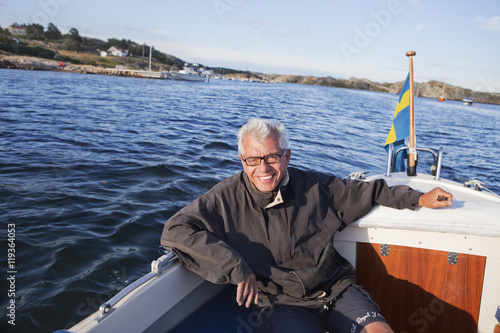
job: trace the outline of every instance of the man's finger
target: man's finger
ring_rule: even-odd
[[[259,294],[257,293],[256,293],[252,291],[252,292],[247,293],[246,296],[247,297],[245,306],[247,307],[245,308],[249,308],[254,300],[255,296],[255,294]]]

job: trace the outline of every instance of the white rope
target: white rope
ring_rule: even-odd
[[[478,180],[473,180],[465,181],[463,178],[465,186],[474,188],[476,190],[480,191],[484,190],[488,192],[496,195],[499,196],[498,194],[488,189],[488,185],[487,187],[485,184]]]
[[[345,179],[350,178],[352,180],[361,179],[365,179],[367,174],[370,172],[358,171],[358,172],[354,172],[347,176],[342,179]]]
[[[477,188],[482,189],[486,187],[481,181],[477,180],[468,180],[470,181],[465,181],[465,186],[469,187],[473,187]]]

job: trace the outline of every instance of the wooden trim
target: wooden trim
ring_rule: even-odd
[[[449,264],[447,252],[401,246],[390,245],[388,255],[383,257],[380,253],[380,244],[357,243],[357,270],[358,284],[362,285],[372,296],[380,307],[386,319],[396,333],[403,332],[416,332],[420,333],[431,332],[447,332],[476,333],[482,289],[486,258],[482,256],[469,255],[460,253],[456,264]]]

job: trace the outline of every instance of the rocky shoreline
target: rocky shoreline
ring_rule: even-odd
[[[300,76],[283,75],[279,76],[271,76],[273,82],[281,82],[328,86],[364,90],[383,92],[397,94],[401,91],[404,81],[390,84],[381,84],[365,79],[351,78],[346,80],[342,79],[337,79],[330,77],[323,77],[319,78],[311,76]],[[500,105],[500,93],[494,93],[478,92],[452,85],[446,84],[445,99],[448,100],[462,101],[464,98],[469,97],[473,99],[475,103],[495,104]],[[434,99],[440,98],[442,93],[444,82],[432,81],[424,83],[419,83],[415,82],[414,86],[415,96]]]
[[[141,76],[136,73],[125,71],[110,71],[105,68],[87,65],[77,65],[66,63],[62,66],[60,61],[33,57],[9,55],[2,54],[0,60],[0,68],[51,71],[72,72],[88,74],[116,75],[123,76]],[[381,84],[365,79],[352,78],[348,79],[336,79],[332,77],[323,77],[271,74],[273,75],[265,75],[266,81],[274,83],[291,83],[324,86],[383,92],[397,94],[399,93],[403,84],[403,81],[391,84]],[[466,97],[473,98],[474,103],[496,104],[500,105],[500,94],[496,93],[476,92],[471,90],[446,84],[445,99],[450,100],[462,101]],[[436,99],[441,96],[444,83],[436,81],[430,81],[425,83],[415,83],[415,96]],[[257,73],[252,73],[251,77],[261,81],[263,74]]]
[[[123,76],[137,76],[137,75],[123,71],[110,71],[101,67],[86,65],[77,65],[65,63],[63,67],[59,61],[33,57],[21,56],[3,56],[0,60],[0,68],[14,69],[31,70],[49,71],[72,72],[86,74],[118,75]]]

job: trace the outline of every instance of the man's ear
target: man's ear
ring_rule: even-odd
[[[240,160],[242,164],[243,168],[245,168],[246,164],[243,159],[242,156],[243,155],[239,155]]]
[[[289,149],[287,149],[285,153],[285,158],[286,158],[288,163],[289,163],[291,155],[291,150]]]

